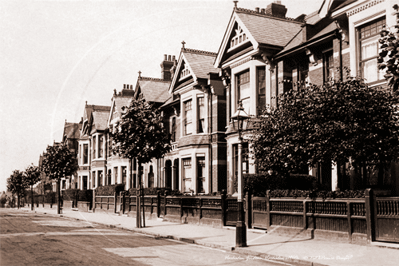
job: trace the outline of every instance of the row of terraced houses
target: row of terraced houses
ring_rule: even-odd
[[[234,181],[237,175],[238,134],[237,127],[230,118],[236,111],[240,100],[246,112],[256,119],[261,108],[278,106],[276,96],[289,90],[305,87],[307,83],[320,84],[331,79],[343,79],[344,68],[349,68],[352,76],[358,75],[366,79],[370,86],[386,86],[386,81],[377,67],[379,33],[386,24],[388,28],[395,24],[391,0],[325,0],[318,11],[292,19],[286,16],[287,8],[278,0],[264,8],[246,9],[238,7],[236,1],[218,52],[212,52],[197,50],[186,47],[184,41],[178,57],[166,55],[161,63],[161,78],[139,76],[135,85],[125,84],[120,91],[114,91],[110,106],[102,106],[86,103],[82,119],[79,123],[65,123],[63,142],[67,143],[77,154],[79,169],[75,175],[65,180],[62,188],[92,189],[103,185],[123,183],[126,189],[137,187],[139,177],[145,187],[166,187],[196,194],[216,192],[226,188],[229,194],[234,194]],[[108,132],[120,118],[122,106],[128,106],[131,99],[142,97],[162,110],[165,124],[172,138],[172,150],[162,158],[140,166],[136,162],[113,155],[111,151]],[[390,169],[384,170],[383,178],[373,171],[359,183],[354,172],[349,178],[343,178],[347,168],[346,164],[324,164],[309,170],[310,174],[316,176],[320,183],[326,184],[332,189],[354,189],[362,187],[389,188],[394,195],[399,195],[399,166],[393,163]],[[243,169],[244,173],[256,173],[257,169],[249,156],[244,156]],[[142,177],[136,175],[138,167],[143,167]],[[244,132],[250,130],[251,123],[245,123]],[[252,148],[246,142],[243,146],[245,151]]]

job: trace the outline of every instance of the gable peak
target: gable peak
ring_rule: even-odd
[[[217,54],[217,53],[206,51],[194,49],[189,48],[185,48],[184,47],[183,52],[188,53],[193,53],[206,55],[211,56],[216,56]]]

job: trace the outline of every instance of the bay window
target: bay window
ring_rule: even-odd
[[[198,109],[197,107],[198,113],[198,133],[204,133],[205,127],[205,112],[204,97],[199,97],[198,100]]]
[[[83,144],[83,164],[88,164],[88,144]]]
[[[192,134],[192,101],[191,99],[185,102],[184,103],[184,133],[185,135],[189,135]]]
[[[359,64],[361,76],[363,78],[369,83],[378,81],[384,79],[383,75],[384,75],[383,71],[379,71],[377,62],[377,58],[379,53],[380,45],[378,41],[380,37],[380,32],[385,24],[386,23],[385,18],[381,18],[376,21],[373,21],[362,26],[358,28],[359,51],[360,51],[359,58]]]
[[[104,136],[102,135],[100,136],[99,137],[99,158],[102,158],[103,156],[103,150]]]
[[[238,102],[241,101],[244,109],[247,114],[250,114],[250,79],[249,70],[247,70],[237,75],[236,83],[237,89]]]
[[[197,188],[198,189],[197,192],[200,193],[204,193],[205,191],[204,187],[205,179],[205,172],[206,174],[205,167],[205,157],[197,157],[197,183],[198,181]]]
[[[176,140],[176,127],[177,129],[176,121],[176,117],[174,117],[172,118],[171,129],[171,138],[172,142],[175,142]]]
[[[93,154],[93,159],[96,159],[97,158],[96,151],[97,142],[96,141],[96,136],[93,136],[92,140]]]
[[[257,105],[259,110],[261,110],[265,109],[266,105],[266,92],[265,67],[258,67],[257,70],[257,94],[258,100]]]
[[[324,82],[328,82],[333,80],[334,78],[334,65],[333,54],[333,50],[330,50],[323,53],[323,62]]]
[[[191,177],[192,179],[191,172],[191,158],[184,158],[183,161],[183,191],[186,192],[190,192],[191,188]]]

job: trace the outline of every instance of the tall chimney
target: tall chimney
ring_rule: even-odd
[[[161,79],[166,80],[171,80],[172,76],[170,71],[173,65],[173,61],[171,59],[171,55],[169,55],[169,56],[165,54],[164,57],[164,61],[160,64],[161,68]]]
[[[285,6],[281,4],[281,1],[276,1],[270,4],[266,7],[266,14],[276,17],[285,18],[287,12],[287,8]]]

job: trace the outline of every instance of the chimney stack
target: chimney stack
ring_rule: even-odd
[[[259,7],[256,7],[255,10],[258,14],[260,9]]]
[[[270,15],[275,17],[284,18],[286,17],[287,9],[284,5],[281,4],[281,1],[275,0],[277,1],[275,1],[267,6],[265,11],[267,15]]]
[[[171,59],[176,57],[173,56],[165,54],[164,57],[164,61],[160,64],[161,68],[161,79],[166,80],[171,80],[172,76],[170,71],[174,63],[175,62]]]

